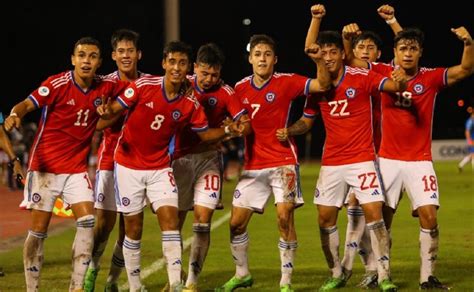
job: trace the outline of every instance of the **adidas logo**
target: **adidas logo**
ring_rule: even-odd
[[[243,104],[249,104],[249,102],[247,98],[246,97],[243,101]]]
[[[293,266],[291,262],[289,262],[285,264],[282,266],[285,268],[293,268]]]
[[[153,101],[151,102],[145,104],[145,105],[150,108],[153,109]]]
[[[358,246],[357,242],[349,242],[346,246],[348,247],[357,248]]]
[[[36,266],[32,266],[32,267],[27,268],[27,271],[34,272],[39,272],[39,270]]]
[[[437,198],[437,194],[435,193],[434,193],[429,197],[432,199],[436,199]]]
[[[386,255],[382,256],[379,260],[380,261],[388,261],[389,260],[388,256],[384,256]]]
[[[172,192],[175,193],[177,193],[178,192],[177,188],[174,188]]]
[[[213,193],[208,196],[212,198],[217,198],[217,196],[216,192],[213,192]]]
[[[375,191],[371,193],[372,196],[379,195],[380,195],[380,192],[376,189],[377,190],[373,190]]]
[[[74,106],[75,104],[75,100],[74,99],[70,99],[67,103],[69,105],[70,105]]]
[[[140,268],[133,270],[130,274],[133,276],[141,274],[140,273]]]
[[[181,265],[182,263],[180,259],[178,259],[174,262],[173,263],[172,265]]]

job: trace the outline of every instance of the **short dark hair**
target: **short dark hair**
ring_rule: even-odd
[[[317,41],[317,44],[322,47],[328,45],[334,45],[341,50],[344,50],[343,47],[342,37],[340,33],[336,31],[323,31],[319,33]]]
[[[418,28],[413,27],[411,28],[406,28],[399,32],[398,32],[394,38],[394,47],[396,47],[399,41],[404,40],[410,40],[418,43],[421,49],[422,47],[423,49],[424,37],[424,33]]]
[[[353,40],[353,46],[355,46],[358,42],[366,40],[372,40],[377,47],[378,51],[379,49],[380,51],[383,44],[381,39],[379,35],[372,31],[366,30],[368,31],[364,31],[359,35],[355,38]]]
[[[139,45],[140,34],[132,30],[128,29],[119,29],[115,31],[114,32],[111,37],[111,43],[112,49],[114,52],[117,48],[117,46],[118,42],[123,41],[128,41],[132,42],[137,50],[140,50]]]
[[[73,55],[76,49],[79,45],[92,45],[96,46],[99,50],[99,54],[102,55],[102,50],[100,42],[96,39],[92,37],[88,36],[80,38],[78,41],[77,40],[74,46],[73,53]]]
[[[163,60],[164,58],[165,60],[169,53],[173,53],[177,52],[182,53],[187,55],[189,60],[191,61],[192,57],[192,50],[191,46],[181,41],[171,41],[166,44],[163,50]]]
[[[259,44],[265,44],[271,47],[271,48],[276,55],[276,44],[274,40],[269,36],[264,34],[256,34],[251,37],[249,42],[250,46],[250,51],[252,51],[254,47],[258,45]]]
[[[202,45],[199,49],[197,53],[196,62],[199,63],[203,63],[208,65],[211,67],[222,67],[225,61],[225,57],[223,51],[214,43],[209,43]]]

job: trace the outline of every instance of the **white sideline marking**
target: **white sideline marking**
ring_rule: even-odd
[[[164,267],[166,263],[165,264],[165,260],[162,256],[162,258],[160,258],[154,262],[148,267],[141,271],[141,279],[143,280]],[[231,213],[232,212],[228,212],[214,222],[212,222],[211,227],[211,231],[217,228],[225,222],[227,222],[230,217]],[[192,242],[192,236],[184,240],[183,245],[183,251],[187,250],[190,246]],[[128,290],[129,288],[128,283],[126,283],[121,286],[120,285],[120,290]]]

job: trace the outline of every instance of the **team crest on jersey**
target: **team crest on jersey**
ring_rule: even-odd
[[[104,194],[103,193],[99,193],[97,199],[98,202],[103,202],[105,198]]]
[[[34,193],[32,196],[32,200],[34,203],[38,203],[41,199],[41,195],[37,193]]]
[[[317,198],[320,196],[320,192],[318,188],[316,188],[315,191],[314,195],[316,199]]]
[[[126,91],[125,89],[124,96],[129,99],[134,95],[134,90],[131,88],[128,88]]]
[[[209,97],[208,102],[208,104],[212,107],[214,107],[217,103],[217,98],[215,97]]]
[[[241,195],[241,193],[237,188],[234,192],[234,198],[236,198],[236,199],[240,197]]]
[[[38,90],[39,95],[41,96],[45,96],[49,95],[50,91],[48,87],[44,86],[41,86]]]
[[[274,101],[276,97],[275,93],[271,92],[268,92],[265,97],[265,98],[267,102],[272,103]]]
[[[348,98],[354,98],[356,94],[356,90],[353,88],[348,88],[347,90],[346,88],[345,94],[347,97]]]
[[[97,97],[94,101],[93,103],[95,107],[97,107],[101,105],[102,101],[100,97]]]
[[[419,94],[423,92],[424,90],[424,86],[422,84],[418,83],[413,86],[413,91],[414,89],[415,93]]]
[[[130,203],[130,199],[126,197],[123,197],[122,200],[122,205],[124,206],[128,206]]]
[[[172,118],[175,120],[179,120],[179,119],[182,115],[180,111],[178,110],[174,110],[172,113]]]

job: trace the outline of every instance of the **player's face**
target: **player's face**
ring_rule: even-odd
[[[137,66],[138,62],[141,58],[141,52],[137,49],[132,41],[122,40],[117,43],[117,47],[112,53],[112,58],[116,63],[117,67],[119,71],[126,74],[135,73],[137,70]]]
[[[194,72],[196,75],[197,85],[202,89],[207,90],[211,88],[217,84],[219,82],[220,78],[220,74],[221,70],[220,66],[211,67],[209,64],[201,63],[195,63],[194,66]]]
[[[341,69],[343,64],[344,56],[343,51],[337,47],[333,44],[322,45],[324,46],[321,49],[321,54],[326,66],[331,74],[337,74]]]
[[[88,44],[85,44],[76,46],[74,53],[71,57],[71,61],[73,66],[75,67],[74,71],[77,76],[82,79],[91,79],[94,77],[97,70],[101,64],[100,50],[97,46]]]
[[[249,61],[252,66],[254,74],[261,76],[265,79],[271,75],[272,75],[274,70],[274,66],[277,62],[277,58],[274,51],[269,45],[261,43],[252,48],[249,57]]]
[[[364,60],[368,62],[374,62],[380,57],[381,53],[381,52],[377,47],[373,40],[369,39],[365,39],[360,41],[358,41],[353,50],[354,55],[358,58]]]
[[[418,43],[418,42],[412,40],[402,39],[396,44],[396,46],[394,49],[394,56],[398,63],[404,70],[408,71],[417,70],[418,66],[418,62],[422,55],[422,49]]]
[[[190,65],[188,56],[186,54],[179,52],[170,52],[162,62],[162,66],[165,71],[165,78],[172,83],[182,83],[186,79],[186,75],[189,69]]]

